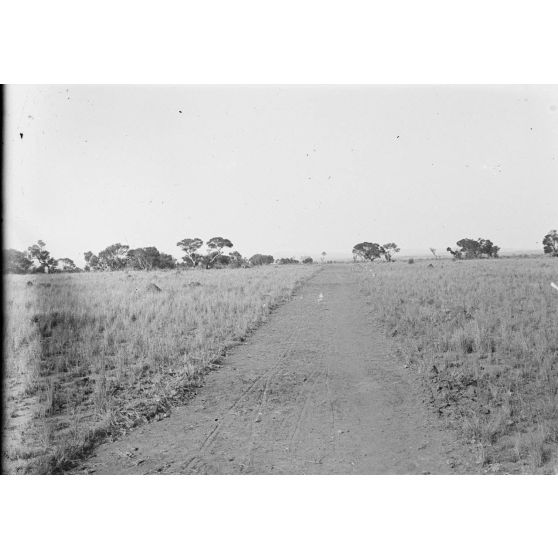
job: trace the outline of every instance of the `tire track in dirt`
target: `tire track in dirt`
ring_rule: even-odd
[[[231,413],[254,389],[257,384],[263,383],[263,388],[258,396],[259,404],[257,411],[255,412],[256,416],[261,413],[262,409],[265,404],[266,397],[270,382],[274,375],[278,372],[281,362],[289,354],[289,348],[280,356],[278,361],[265,376],[261,376],[254,380],[249,388],[243,392],[242,396],[238,398],[225,416],[229,419],[228,423],[223,421],[223,416],[206,438],[200,447],[197,455],[193,456],[191,460],[185,465],[184,472],[196,472],[196,464],[199,463],[206,449],[214,443],[218,436],[220,430],[227,426],[234,417],[231,417]],[[255,431],[256,419],[251,423],[253,424],[251,440],[255,437]],[[291,339],[293,334],[291,333]]]
[[[452,433],[441,429],[440,423],[424,404],[417,378],[394,357],[394,347],[376,324],[358,287],[358,278],[350,265],[327,265],[301,288],[294,299],[278,309],[270,320],[253,334],[249,343],[235,348],[226,358],[221,368],[208,374],[204,385],[187,405],[174,409],[170,418],[140,427],[118,442],[103,444],[77,472],[102,473],[234,474],[443,473],[471,471],[473,459],[456,441]],[[461,465],[450,467],[450,460]]]
[[[271,381],[280,369],[279,364],[273,368],[271,373],[267,376],[262,394],[257,411],[256,412],[252,421],[252,427],[247,458],[245,462],[245,467],[249,467],[252,466],[254,446],[257,435],[257,426],[260,421],[267,402],[267,397]],[[281,361],[290,353],[291,349],[290,348],[282,354]],[[292,335],[291,333],[290,339],[292,339]]]
[[[296,459],[297,451],[300,441],[298,437],[301,427],[303,423],[308,406],[317,388],[315,376],[319,376],[319,372],[313,372],[310,378],[305,383],[306,385],[301,396],[297,401],[297,407],[300,407],[294,426],[291,430],[289,438],[289,450],[293,459]]]

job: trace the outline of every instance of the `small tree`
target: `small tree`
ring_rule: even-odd
[[[497,258],[500,248],[491,241],[487,239],[478,238],[478,242],[480,246],[480,253],[479,257],[485,255],[490,258]]]
[[[76,273],[82,271],[75,264],[73,260],[69,258],[61,258],[57,260],[60,272]]]
[[[85,271],[96,271],[101,269],[99,259],[97,255],[90,251],[84,253],[84,257],[86,264]]]
[[[206,269],[215,268],[220,269],[229,266],[231,263],[231,257],[227,254],[220,254],[216,256],[212,253],[205,256],[203,256],[201,262]]]
[[[212,237],[207,243],[208,253],[204,260],[205,265],[207,269],[214,266],[214,265],[218,259],[221,259],[222,253],[225,248],[232,248],[233,244],[230,240],[222,237]]]
[[[23,274],[28,273],[31,269],[33,263],[31,259],[27,257],[26,253],[13,249],[4,249],[4,259],[5,271],[6,273]]]
[[[187,237],[176,244],[183,250],[185,254],[182,259],[187,266],[192,267],[196,267],[200,262],[203,256],[197,252],[203,244],[202,240],[198,238],[191,239]]]
[[[55,270],[57,265],[57,260],[50,256],[50,252],[45,249],[46,244],[43,240],[38,240],[37,243],[28,248],[28,255],[31,260],[36,260],[38,265],[35,271],[48,273]]]
[[[238,251],[234,251],[229,253],[228,257],[230,261],[229,260],[229,265],[234,268],[238,268],[243,267],[247,265],[247,261],[243,257]]]
[[[554,230],[549,231],[549,233],[544,237],[542,242],[543,246],[544,253],[550,255],[554,257],[558,257],[558,232],[555,228]]]
[[[303,264],[312,264],[313,262],[313,258],[308,256],[303,258],[302,261]]]
[[[479,242],[472,239],[465,238],[458,241],[457,245],[460,249],[463,255],[467,259],[472,259],[480,257],[481,246]]]
[[[434,248],[429,248],[430,251],[435,258],[435,259],[439,259],[441,257],[437,255],[437,250]]]
[[[499,247],[493,244],[493,242],[487,239],[479,238],[475,240],[469,238],[465,238],[458,241],[457,244],[460,250],[453,250],[448,247],[447,251],[451,253],[456,259],[476,259],[485,256],[492,258],[498,257]]]
[[[461,260],[463,255],[461,251],[457,250],[453,250],[451,247],[447,247],[447,251],[457,260]]]
[[[129,250],[127,254],[127,265],[133,269],[145,270],[149,270],[153,268],[154,261],[153,254],[149,253],[148,249],[140,248]]]
[[[107,269],[113,271],[123,269],[127,266],[127,255],[129,250],[129,246],[118,243],[115,244],[111,245],[100,252],[98,256],[99,264],[102,269]]]
[[[176,259],[171,255],[161,252],[158,259],[157,266],[160,269],[172,269],[176,268],[177,264]]]
[[[393,259],[393,254],[394,254],[400,251],[400,249],[395,243],[391,242],[392,243],[387,243],[381,246],[386,261],[391,262]]]
[[[327,254],[324,250],[321,254],[321,262],[324,263],[325,259],[325,258],[327,255]]]
[[[383,247],[376,243],[366,242],[362,242],[354,246],[352,252],[355,258],[361,258],[367,260],[371,262],[379,258],[383,255],[384,251]]]
[[[134,269],[144,270],[159,269],[173,269],[176,265],[174,258],[170,255],[159,252],[156,247],[146,247],[129,250],[127,255],[128,265]]]

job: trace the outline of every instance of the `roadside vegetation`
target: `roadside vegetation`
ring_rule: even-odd
[[[228,348],[243,341],[253,328],[263,321],[274,307],[290,297],[294,289],[317,269],[313,266],[285,266],[275,267],[258,265],[252,269],[209,270],[125,271],[71,274],[9,275],[5,278],[5,393],[4,465],[8,472],[59,472],[71,467],[102,438],[117,435],[143,422],[167,416],[172,405],[185,400],[200,383],[204,373],[218,364],[220,358]]]
[[[392,242],[381,245],[377,243],[365,241],[355,245],[352,250],[354,261],[367,261],[371,262],[382,257],[388,262],[392,262],[394,254],[400,251],[400,248],[396,244]]]
[[[446,250],[457,260],[466,259],[478,259],[484,257],[493,258],[497,258],[501,247],[496,246],[491,240],[480,238],[476,240],[465,238],[457,241],[457,248],[453,249],[449,246]]]
[[[207,269],[238,268],[246,268],[276,263],[281,264],[313,264],[313,259],[307,255],[300,260],[293,258],[282,258],[276,261],[272,255],[256,254],[247,259],[236,250],[232,251],[233,244],[229,239],[222,237],[213,237],[206,242],[205,253],[202,249],[204,242],[201,238],[185,238],[176,244],[184,252],[180,261],[170,255],[160,251],[154,246],[135,248],[119,243],[112,244],[96,254],[91,251],[84,252],[85,267],[79,268],[71,258],[56,258],[51,255],[44,241],[39,240],[24,251],[9,248],[4,250],[4,268],[6,273],[14,274],[55,273],[68,273],[134,270],[142,271],[199,268]]]
[[[184,252],[180,261],[154,247],[134,248],[116,242],[98,253],[84,252],[85,265],[82,270],[69,258],[54,258],[40,240],[24,251],[4,250],[5,285],[4,387],[5,417],[3,462],[9,472],[58,472],[73,466],[103,437],[116,436],[142,422],[167,416],[173,404],[184,401],[230,346],[239,342],[316,270],[312,257],[274,259],[271,255],[257,253],[245,259],[226,237],[214,237],[205,242],[199,238],[185,238],[176,244]],[[413,266],[396,264],[397,243],[360,242],[352,248],[371,306],[391,336],[400,341],[400,350],[408,366],[420,374],[440,415],[459,429],[478,450],[480,464],[493,472],[547,472],[556,466],[558,435],[558,291],[550,285],[558,280],[558,233],[553,229],[541,240],[546,258],[498,259],[500,248],[488,239],[460,239],[444,260],[430,247],[434,260],[417,260]],[[326,264],[325,250],[319,261]]]
[[[360,264],[361,284],[375,313],[384,325],[388,335],[399,341],[399,350],[406,365],[423,379],[431,401],[445,420],[460,430],[464,438],[476,448],[480,465],[488,472],[556,472],[558,433],[558,293],[550,284],[558,278],[558,258],[492,259],[487,249],[485,260],[464,256],[451,260],[422,260],[413,265]],[[549,246],[545,253],[556,255]],[[462,243],[465,253],[469,245]]]

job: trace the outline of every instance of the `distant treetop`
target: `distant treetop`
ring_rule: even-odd
[[[393,255],[401,250],[396,244],[392,242],[381,245],[379,243],[369,242],[362,242],[355,245],[352,250],[353,256],[356,259],[360,258],[367,261],[373,261],[382,257],[384,257],[387,262],[393,261]]]
[[[494,245],[492,241],[487,239],[479,238],[476,240],[465,238],[457,242],[458,249],[447,248],[447,251],[453,255],[455,259],[477,259],[485,256],[489,258],[497,258],[500,247]]]
[[[542,242],[543,246],[544,253],[558,258],[558,231],[555,229],[553,229],[544,237]]]

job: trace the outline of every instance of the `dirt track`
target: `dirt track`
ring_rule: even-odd
[[[186,406],[174,409],[170,418],[141,427],[119,441],[102,445],[76,473],[115,474],[169,473],[240,474],[360,474],[449,473],[471,471],[469,459],[450,433],[443,429],[424,404],[416,379],[393,355],[393,346],[374,322],[350,264],[325,267],[299,291],[294,299],[276,311],[270,321],[257,330],[247,343],[234,349],[220,368],[207,376],[205,384]]]

